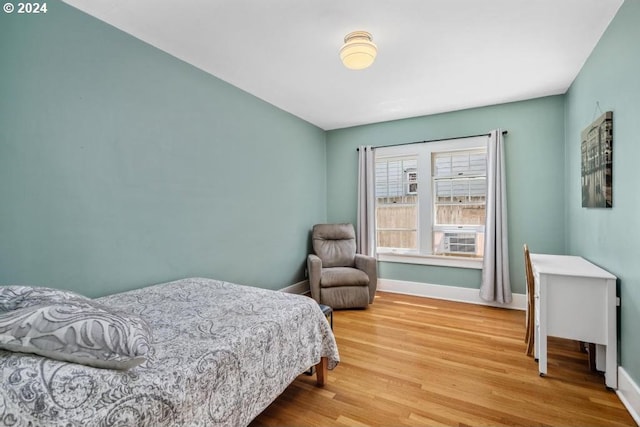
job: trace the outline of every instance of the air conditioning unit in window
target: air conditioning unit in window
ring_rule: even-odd
[[[417,172],[415,168],[409,168],[405,170],[407,183],[406,186],[406,194],[410,195],[414,195],[417,194]]]
[[[442,246],[444,254],[457,255],[472,255],[476,253],[476,233],[467,231],[453,231],[449,232],[445,232],[444,234]]]

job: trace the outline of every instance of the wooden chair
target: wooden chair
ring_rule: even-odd
[[[524,244],[524,255],[526,279],[527,302],[526,319],[525,325],[526,329],[525,337],[524,341],[527,343],[526,352],[527,356],[533,356],[534,352],[534,338],[535,334],[534,330],[535,326],[535,295],[534,276],[531,264],[530,253],[527,244]]]

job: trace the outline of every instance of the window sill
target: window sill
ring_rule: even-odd
[[[472,258],[448,256],[427,255],[423,255],[403,253],[395,253],[386,252],[377,254],[377,260],[384,262],[404,263],[411,264],[427,265],[474,269],[482,269],[483,259],[481,258]]]

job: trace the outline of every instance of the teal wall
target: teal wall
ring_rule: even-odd
[[[0,284],[23,283],[66,288],[97,296],[182,277],[207,276],[275,290],[304,279],[304,265],[311,225],[326,220],[325,132],[128,35],[57,1],[49,1],[47,15],[0,15],[0,267]]]
[[[330,131],[327,137],[327,167],[328,221],[333,222],[356,222],[357,146],[362,145],[385,145],[486,133],[495,128],[502,128],[509,131],[505,137],[510,257],[510,274],[513,292],[525,293],[522,244],[527,243],[534,252],[563,253],[565,249],[563,220],[564,216],[563,166],[564,101],[562,95],[526,101],[401,120]],[[480,288],[481,270],[390,263],[381,262],[379,268],[381,278],[474,288]]]
[[[640,383],[640,335],[637,330],[640,323],[640,269],[638,265],[640,258],[640,193],[639,186],[640,144],[640,46],[640,0],[626,0],[569,90],[566,96],[565,165],[567,250],[572,254],[580,255],[612,272],[619,278],[620,294],[622,303],[620,312],[621,364],[638,385]],[[580,134],[600,112],[597,107],[598,102],[602,111],[613,111],[614,145],[613,162],[613,209],[587,209],[581,207],[580,166]]]

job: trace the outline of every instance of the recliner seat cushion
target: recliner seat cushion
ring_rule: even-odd
[[[349,267],[333,267],[328,269],[323,268],[321,273],[320,284],[321,288],[345,286],[368,286],[369,283],[369,279],[366,273],[357,269]]]

